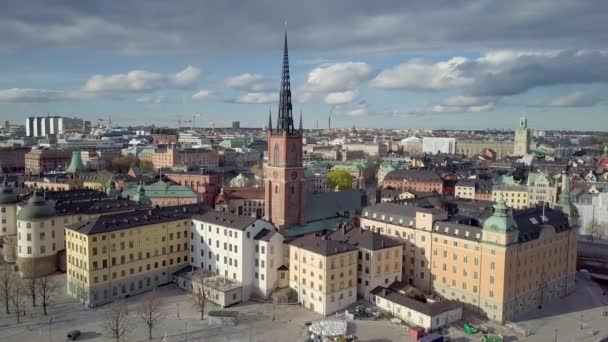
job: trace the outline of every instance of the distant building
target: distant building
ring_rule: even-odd
[[[219,160],[218,151],[214,149],[200,148],[180,148],[172,146],[162,149],[156,149],[149,159],[141,154],[145,153],[140,151],[140,160],[150,159],[155,169],[173,168],[175,166],[184,164],[191,166],[196,166],[209,169],[219,166]]]
[[[27,147],[16,147],[0,147],[0,173],[23,173],[25,169],[25,156],[31,149]]]
[[[557,186],[555,178],[548,174],[540,172],[539,173],[531,172],[528,174],[527,185],[529,193],[529,206],[541,205],[545,205],[552,207],[557,203]]]
[[[362,151],[367,156],[386,156],[388,151],[388,147],[382,143],[347,143],[342,146],[343,151]]]
[[[424,137],[422,140],[422,152],[429,154],[456,154],[456,138],[434,137]]]
[[[231,124],[232,129],[240,129],[240,121],[232,121],[232,126]]]
[[[193,190],[198,193],[201,198],[202,203],[212,206],[216,197],[220,192],[222,177],[217,174],[211,174],[204,171],[173,172],[164,174],[165,177],[170,180],[184,186],[188,186]]]
[[[516,129],[515,134],[514,155],[519,156],[524,156],[530,153],[530,145],[531,139],[530,134],[530,130],[527,126],[527,118],[523,114],[519,122],[519,127]]]
[[[265,206],[264,189],[262,188],[243,187],[239,188],[222,188],[219,194],[216,196],[214,206],[216,210],[247,216],[260,218],[265,216]]]
[[[140,191],[141,186],[145,192],[145,196],[150,200],[152,205],[156,206],[165,207],[189,204],[194,204],[200,202],[199,194],[193,190],[190,186],[173,184],[162,181],[158,181],[148,185],[144,185],[132,183],[128,184],[122,193],[122,197],[136,198]]]
[[[25,126],[26,130],[26,136],[31,137],[46,137],[49,135],[61,135],[74,132],[81,132],[84,128],[84,124],[83,120],[76,118],[71,118],[56,116],[43,116],[39,117],[30,117],[26,118]]]
[[[412,137],[405,138],[401,140],[401,144],[403,148],[403,151],[412,154],[417,154],[422,153],[423,149],[423,144],[422,139],[419,138],[415,136],[410,136]]]
[[[26,153],[24,158],[25,162],[25,174],[34,174],[45,173],[53,171],[63,171],[65,170],[70,159],[70,151],[66,150],[49,148],[33,148],[30,152]]]
[[[389,187],[403,191],[426,192],[432,192],[443,193],[444,189],[443,179],[434,171],[430,170],[421,170],[412,169],[408,170],[395,170],[390,172],[384,177],[383,184],[384,188]]]
[[[496,159],[500,159],[504,158],[513,154],[514,150],[514,146],[513,142],[507,141],[497,141],[475,140],[456,140],[456,154],[463,155],[470,158],[483,153],[485,149],[490,149],[496,153]]]
[[[520,185],[495,185],[492,190],[492,201],[497,202],[501,198],[503,198],[507,206],[511,208],[518,209],[524,209],[530,206],[529,196],[529,192],[526,186]]]

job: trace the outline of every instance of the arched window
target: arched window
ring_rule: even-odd
[[[278,193],[278,185],[275,185],[275,193]]]
[[[280,160],[279,145],[277,144],[275,144],[273,156],[273,165],[277,166],[278,164],[279,166]]]

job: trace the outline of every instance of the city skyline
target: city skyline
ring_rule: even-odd
[[[304,113],[304,128],[326,127],[328,114],[333,110],[332,127],[352,127],[456,129],[513,128],[522,112],[526,113],[531,129],[601,130],[605,120],[608,72],[602,16],[606,6],[599,2],[516,2],[504,7],[500,4],[463,2],[444,5],[422,2],[376,6],[349,3],[349,14],[341,10],[346,5],[285,2],[278,4],[237,2],[229,4],[194,3],[179,8],[169,4],[129,1],[116,13],[114,5],[56,4],[45,9],[23,1],[3,11],[0,77],[0,117],[19,123],[28,116],[46,114],[82,117],[92,121],[110,116],[119,125],[151,124],[177,126],[178,114],[185,121],[192,112],[202,113],[201,126],[208,127],[211,120],[224,127],[236,119],[249,128],[265,126],[269,109],[276,115],[278,100],[280,52],[283,20],[289,23],[294,111]]]

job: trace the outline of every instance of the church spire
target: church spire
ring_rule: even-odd
[[[269,107],[269,116],[267,130],[271,132],[272,132],[272,123],[271,117],[272,113],[271,115],[271,110]]]
[[[299,132],[302,133],[303,131],[303,124],[302,119],[303,121],[302,114],[302,110],[300,107],[300,111],[299,128]]]
[[[288,50],[287,35],[287,30],[285,30],[283,60],[281,81],[280,96],[278,118],[278,131],[285,131],[289,134],[296,134],[292,114],[292,107],[290,82]]]

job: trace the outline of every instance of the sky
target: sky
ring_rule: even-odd
[[[508,1],[420,0],[355,1],[351,0],[255,0],[207,0],[38,1],[22,0],[5,4],[0,12],[0,119],[20,123],[28,116],[49,114],[80,117],[96,122],[101,119],[122,125],[150,124],[176,126],[179,119],[184,127],[195,112],[197,126],[227,126],[236,119],[245,127],[261,127],[267,124],[269,111],[276,117],[285,27],[288,33],[294,115],[303,114],[304,128],[326,128],[331,112],[333,127],[358,127],[450,129],[514,128],[524,112],[531,128],[540,129],[608,130],[608,3],[604,0],[512,0]]]

